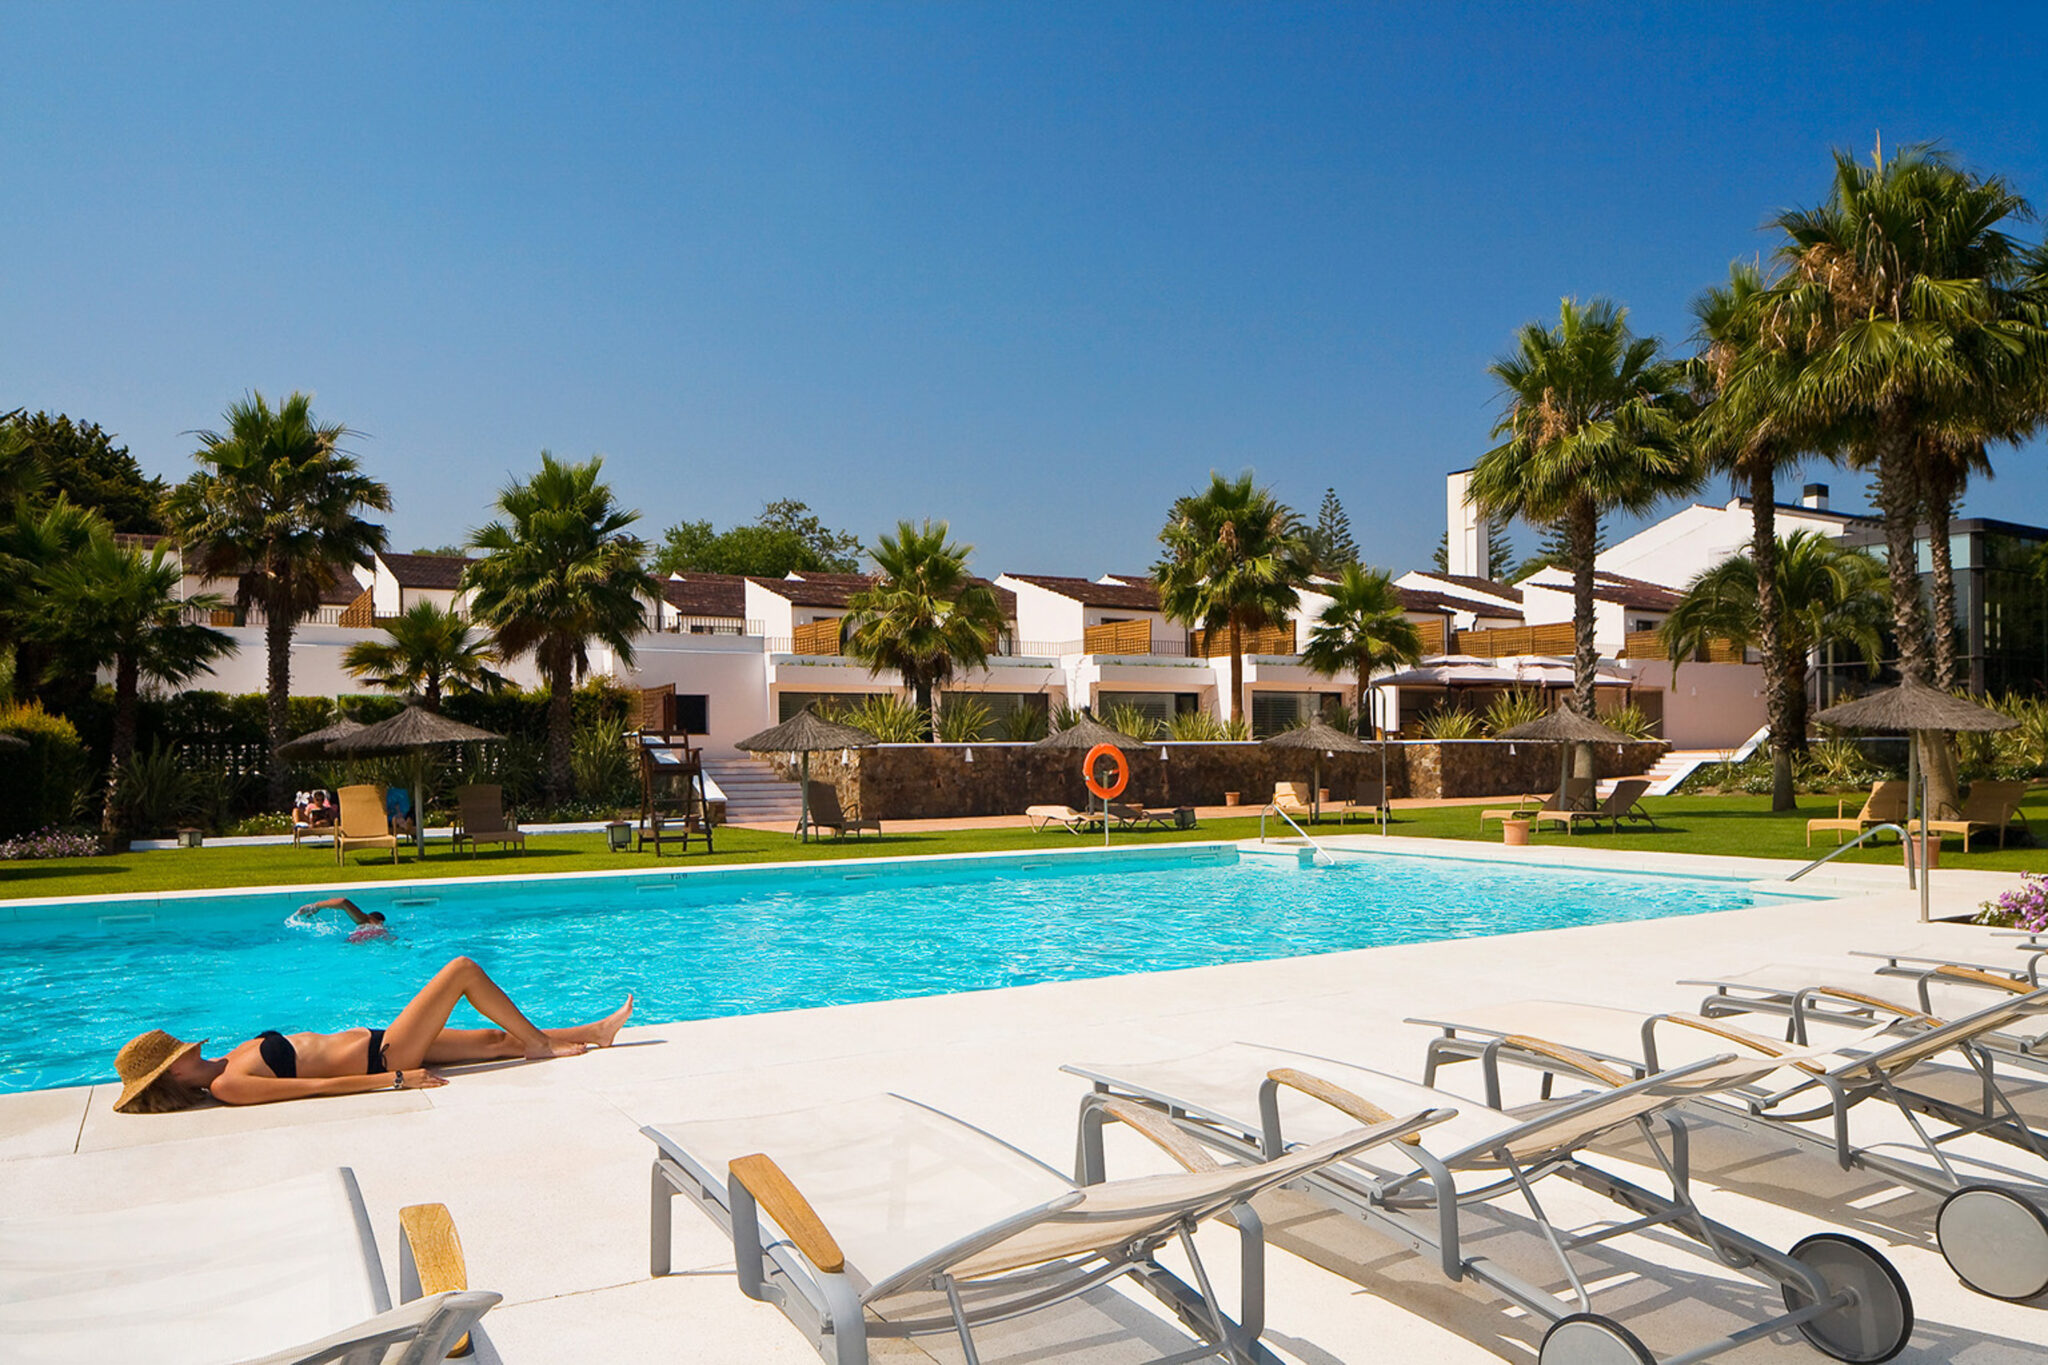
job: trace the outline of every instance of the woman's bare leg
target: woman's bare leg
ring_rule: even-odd
[[[510,1036],[520,1050],[515,1055],[536,1059],[579,1054],[588,1045],[578,1042],[555,1042],[523,1015],[499,986],[471,958],[459,957],[446,964],[400,1013],[385,1032],[384,1049],[387,1066],[398,1071],[423,1066],[434,1041],[443,1031],[455,1005],[465,997],[482,1014]]]
[[[501,1029],[473,1030],[443,1028],[428,1047],[425,1060],[426,1065],[446,1065],[517,1058],[525,1055],[524,1046],[508,1031]],[[604,1019],[567,1029],[543,1030],[544,1036],[552,1043],[607,1047],[630,1016],[634,1004],[630,995],[620,1009]]]

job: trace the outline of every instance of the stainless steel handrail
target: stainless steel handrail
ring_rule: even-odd
[[[1335,859],[1306,831],[1288,815],[1270,802],[1260,812],[1260,842],[1267,842],[1265,818],[1268,813],[1277,815],[1292,827],[1301,838],[1314,848],[1316,860],[1323,865],[1332,865]]]
[[[1865,840],[1880,832],[1888,830],[1898,833],[1903,842],[1911,837],[1904,827],[1895,823],[1881,823],[1859,834],[1856,838],[1803,867],[1786,878],[1788,882],[1797,880],[1812,871],[1855,848]],[[1907,863],[1909,887],[1913,884],[1913,864],[1909,856]]]

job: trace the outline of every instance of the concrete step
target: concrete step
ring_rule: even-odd
[[[746,757],[708,758],[704,761],[705,771],[726,795],[728,821],[734,823],[795,823],[801,811],[800,793],[795,783],[781,779],[766,762]]]

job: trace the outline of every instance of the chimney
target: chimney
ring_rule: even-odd
[[[1801,506],[1817,510],[1827,510],[1829,505],[1829,485],[1822,483],[1807,483],[1802,490]]]
[[[1490,536],[1490,526],[1477,507],[1467,503],[1466,496],[1472,470],[1451,473],[1447,478],[1447,570],[1452,576],[1489,577],[1487,558]]]

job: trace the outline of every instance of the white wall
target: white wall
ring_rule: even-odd
[[[349,644],[386,638],[381,631],[308,624],[297,625],[292,638],[290,669],[292,695],[308,696],[373,693],[378,690],[346,671],[341,662]],[[233,694],[266,692],[268,685],[268,659],[264,628],[244,626],[224,629],[237,645],[236,652],[212,663],[210,676],[203,676],[189,685],[196,690],[215,690]],[[520,660],[496,665],[496,670],[523,687],[538,687],[541,681],[530,655]]]
[[[1601,552],[1596,559],[1597,569],[1681,589],[1700,573],[1750,546],[1753,526],[1752,513],[1737,498],[1722,507],[1693,504]],[[1799,530],[1816,530],[1833,537],[1843,533],[1843,517],[1779,506],[1776,513],[1777,535],[1787,537]]]
[[[997,585],[1015,593],[1017,635],[1018,639],[1054,645],[1080,641],[1083,633],[1082,607],[1079,602],[1035,585],[1002,575],[995,580]]]
[[[1677,671],[1677,687],[1671,688],[1672,668],[1668,662],[1653,660],[1625,660],[1620,666],[1642,686],[1661,689],[1664,715],[1663,738],[1676,749],[1733,749],[1741,744],[1766,722],[1763,670],[1760,665],[1685,663]]]
[[[706,694],[710,730],[705,742],[706,751],[719,756],[736,753],[734,742],[777,723],[771,709],[764,638],[744,636],[698,636],[663,634],[642,636],[635,640],[635,663],[630,669],[610,668],[620,685],[635,688],[672,684],[679,694]]]

